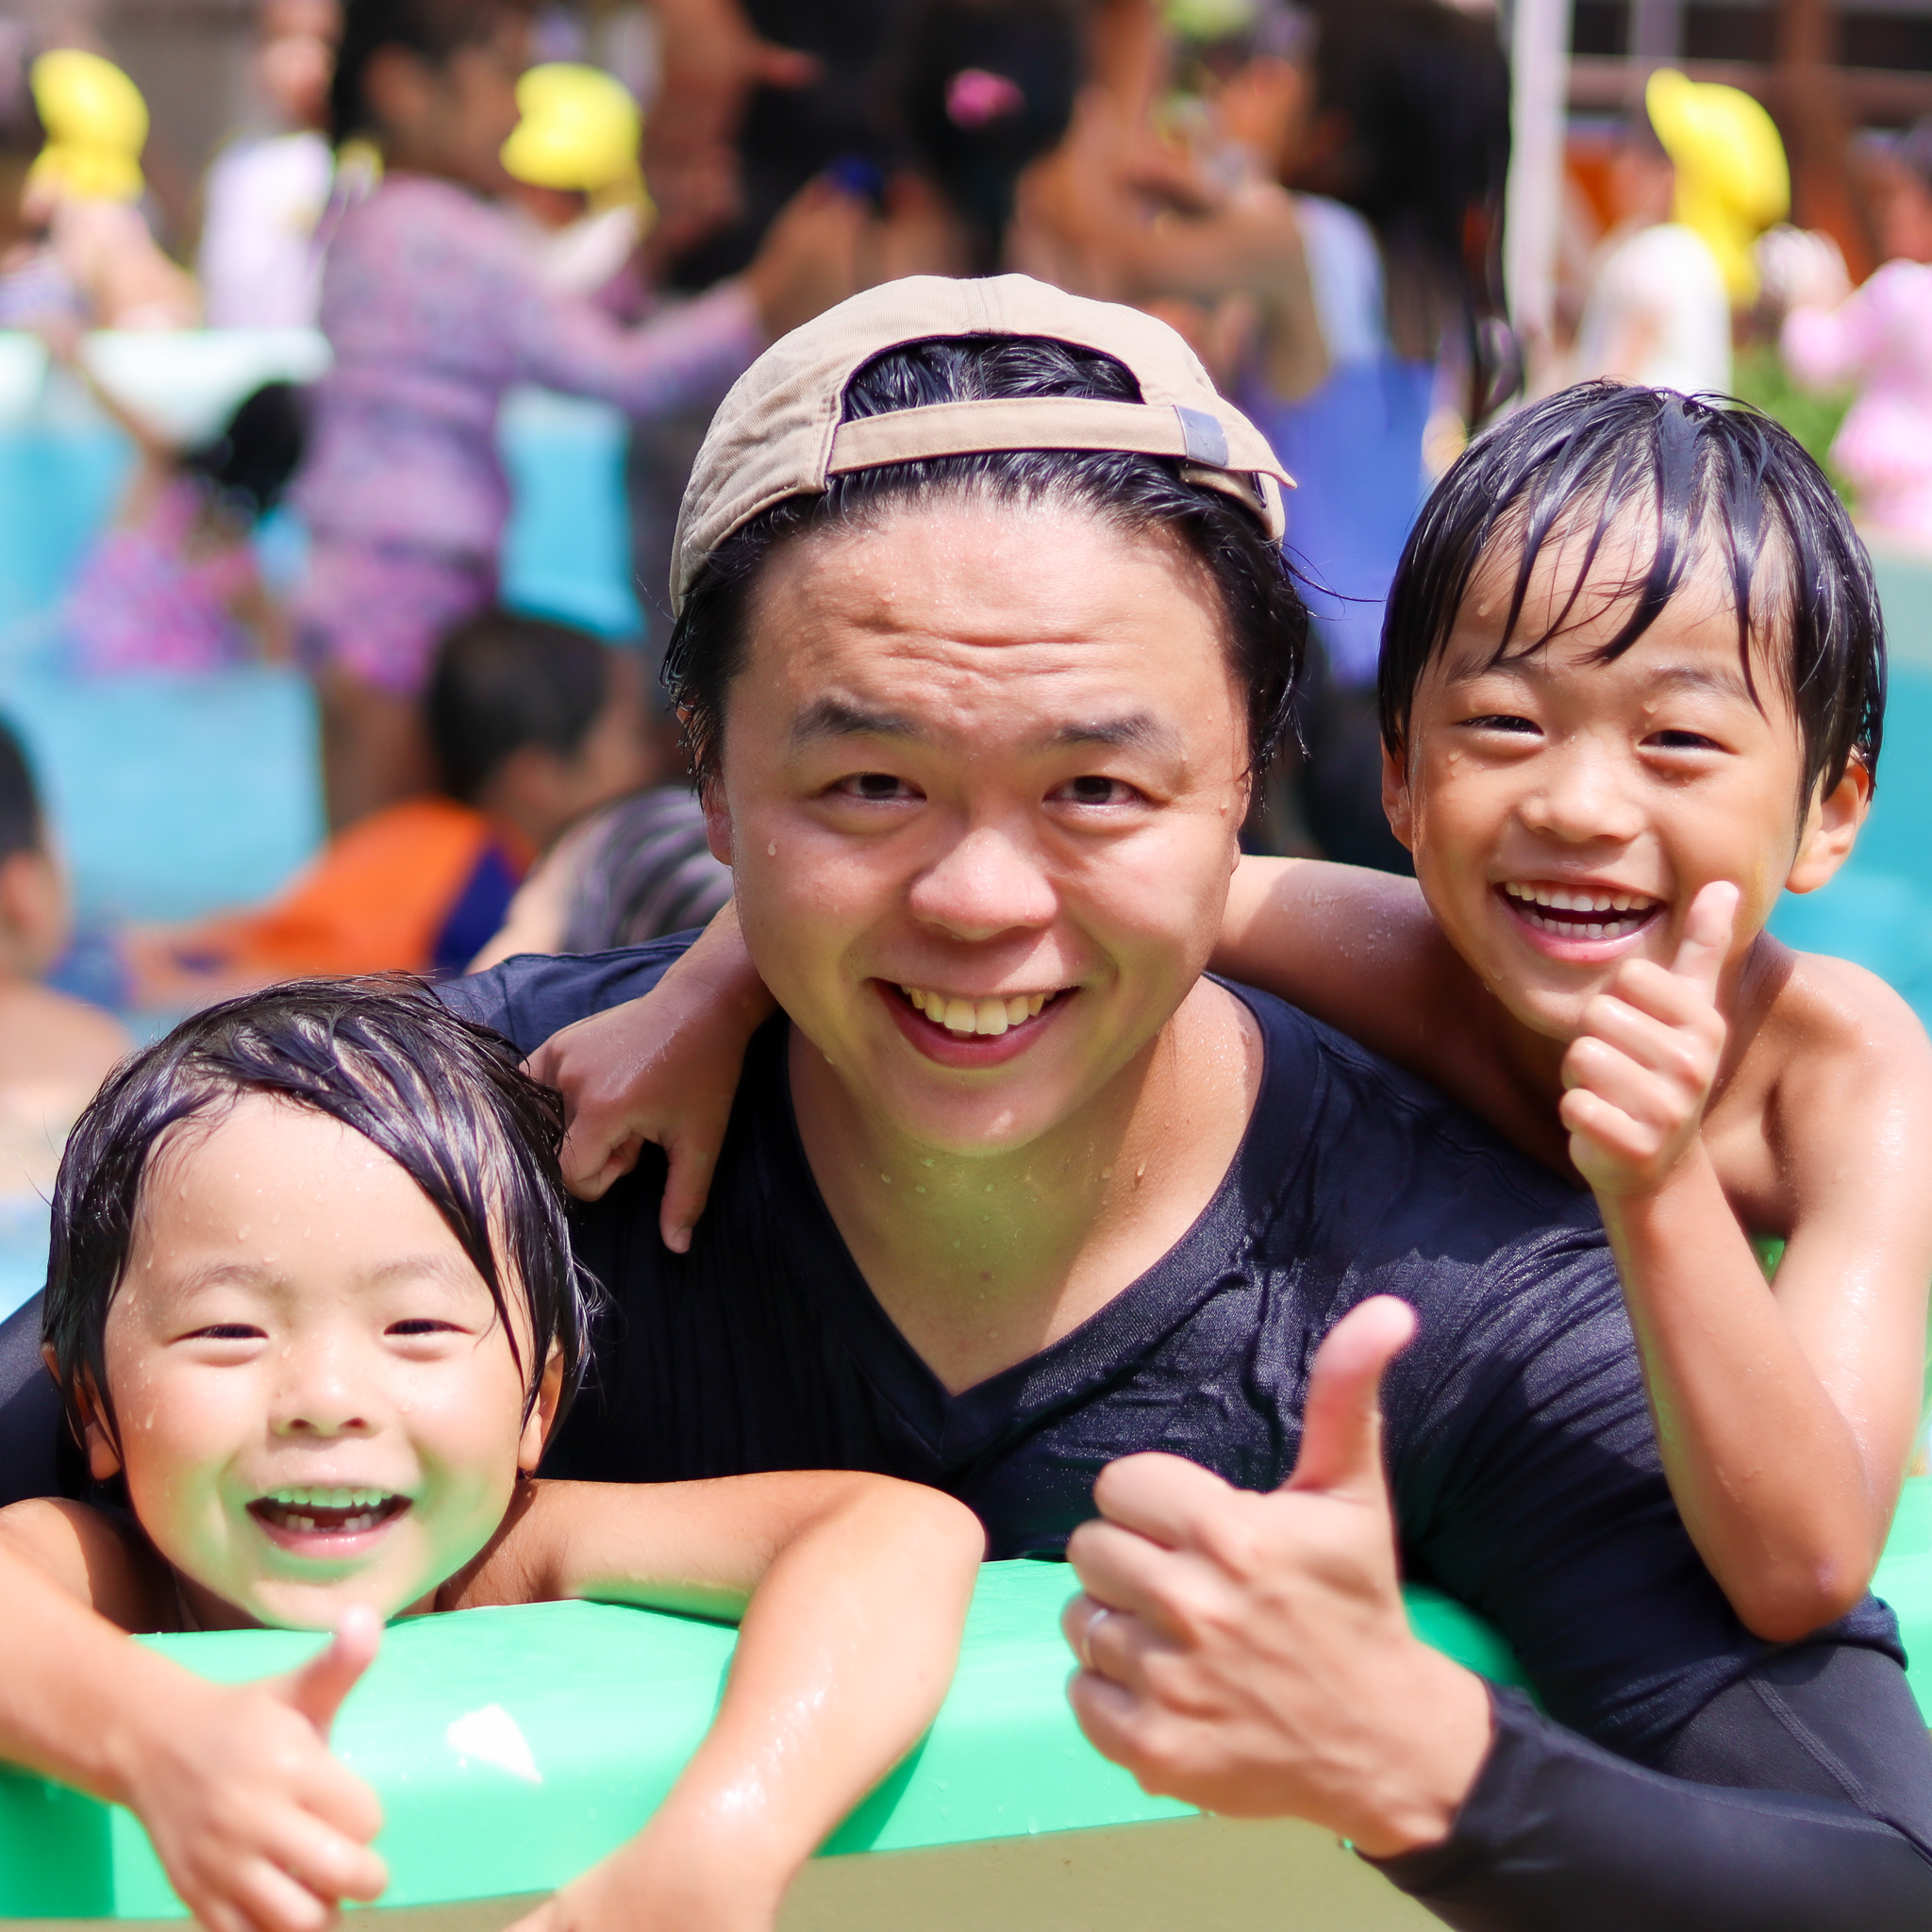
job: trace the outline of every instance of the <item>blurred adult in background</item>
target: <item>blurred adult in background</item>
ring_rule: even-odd
[[[0,325],[48,327],[166,328],[194,325],[200,316],[200,298],[192,279],[159,249],[139,206],[145,185],[139,161],[149,132],[146,104],[127,75],[100,55],[61,47],[37,55],[26,69],[33,113],[30,121],[17,108],[7,117],[10,141],[36,125],[45,137],[20,188],[13,242],[0,260]]]
[[[529,13],[519,0],[349,0],[331,94],[332,130],[340,143],[357,134],[375,142],[386,171],[378,187],[335,220],[325,261],[321,317],[336,358],[317,395],[308,450],[293,495],[312,536],[308,569],[294,608],[297,648],[317,681],[324,724],[324,773],[330,822],[337,828],[432,782],[418,705],[437,637],[492,600],[509,493],[493,441],[502,393],[518,380],[597,397],[641,417],[713,403],[764,344],[854,287],[858,207],[829,189],[808,190],[778,222],[743,275],[633,331],[546,285],[526,234],[493,200],[511,187],[501,155],[519,120],[514,88],[525,67]]]
[[[1812,251],[1813,275],[1784,324],[1780,348],[1795,379],[1814,389],[1855,385],[1858,391],[1831,448],[1832,460],[1854,490],[1860,525],[1870,534],[1932,555],[1932,116],[1918,121],[1891,151],[1872,157],[1868,185],[1883,263],[1857,291],[1849,291],[1837,252]]]
[[[258,10],[258,40],[252,66],[254,86],[267,125],[240,136],[218,156],[208,172],[198,270],[209,325],[223,327],[312,327],[320,300],[320,260],[314,234],[329,198],[334,162],[326,134],[328,92],[341,21],[338,0],[263,0]]]
[[[1674,70],[1659,69],[1646,84],[1643,113],[1633,120],[1609,171],[1616,223],[1601,247],[1578,331],[1575,374],[1580,377],[1605,376],[1691,393],[1732,390],[1732,311],[1750,308],[1759,290],[1753,244],[1790,208],[1790,179],[1781,141],[1762,106],[1737,89],[1691,81]]]

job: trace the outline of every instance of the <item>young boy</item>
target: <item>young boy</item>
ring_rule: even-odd
[[[581,815],[644,784],[652,771],[638,664],[580,631],[503,610],[490,610],[458,625],[440,643],[425,701],[425,721],[442,780],[441,791],[387,807],[336,836],[313,864],[277,898],[258,910],[133,934],[125,941],[136,1006],[177,1009],[278,980],[310,974],[460,973],[497,930],[530,863]]]
[[[1843,962],[1791,954],[1763,930],[1779,892],[1822,887],[1848,855],[1871,798],[1885,692],[1883,624],[1866,557],[1829,485],[1791,438],[1763,418],[1656,391],[1593,383],[1528,408],[1471,446],[1424,508],[1391,591],[1380,675],[1390,821],[1415,856],[1418,882],[1310,862],[1244,860],[1231,893],[1216,966],[1291,1000],[1458,1095],[1527,1150],[1593,1187],[1618,1257],[1667,1473],[1690,1533],[1745,1624],[1768,1640],[1791,1641],[1843,1614],[1862,1596],[1887,1535],[1919,1413],[1932,1222],[1921,1164],[1932,1138],[1932,1049],[1909,1009],[1875,978]],[[768,1010],[726,914],[645,1001],[569,1028],[532,1059],[574,1108],[568,1156],[574,1186],[596,1195],[651,1138],[673,1155],[662,1224],[674,1248],[687,1241],[723,1126],[741,1031]],[[1753,1255],[1752,1236],[1787,1243],[1771,1288]]]
[[[78,1124],[61,1166],[42,1331],[47,1360],[109,1508],[44,1500],[0,1510],[0,1757],[128,1807],[143,1821],[175,1890],[205,1925],[315,1932],[344,1899],[373,1901],[385,1888],[375,1797],[325,1749],[333,1712],[375,1654],[382,1618],[585,1595],[744,1618],[738,1651],[713,1729],[647,1828],[525,1923],[561,1927],[771,1928],[789,1879],[827,1831],[916,1739],[942,1698],[984,1540],[970,1512],[937,1491],[866,1474],[783,1474],[708,1483],[615,1487],[540,1481],[532,1474],[582,1367],[591,1309],[570,1249],[556,1153],[562,1127],[554,1097],[523,1076],[507,1043],[451,1016],[418,985],[307,981],[200,1014],[122,1066]],[[257,1625],[336,1630],[335,1642],[291,1677],[238,1687],[206,1683],[124,1633]]]

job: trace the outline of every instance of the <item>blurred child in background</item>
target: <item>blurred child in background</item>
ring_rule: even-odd
[[[136,441],[140,462],[113,526],[97,540],[80,565],[64,605],[61,623],[72,663],[83,675],[99,675],[142,671],[202,674],[256,658],[278,659],[288,657],[285,619],[260,578],[250,540],[256,525],[278,502],[299,458],[303,441],[304,401],[292,384],[272,381],[246,397],[214,439],[183,453],[96,384],[93,393]]]
[[[1831,459],[1855,491],[1860,526],[1872,535],[1932,554],[1932,116],[1920,120],[1890,152],[1873,157],[1870,188],[1883,264],[1857,291],[1847,291],[1841,258],[1813,251],[1820,271],[1785,322],[1780,347],[1787,366],[1800,383],[1824,390],[1854,383],[1859,391],[1832,445]]]
[[[514,86],[525,64],[526,11],[519,0],[350,0],[330,100],[334,134],[373,137],[387,171],[375,191],[341,216],[327,241],[321,314],[336,360],[321,389],[311,444],[295,492],[313,539],[309,570],[297,602],[297,647],[317,680],[323,708],[325,779],[331,824],[339,828],[428,784],[431,774],[417,706],[438,636],[492,601],[509,493],[493,441],[502,393],[519,380],[601,398],[644,418],[722,391],[767,341],[849,291],[859,209],[829,190],[810,191],[774,230],[744,275],[628,333],[593,308],[546,288],[526,234],[491,200],[510,187],[501,152],[519,123]]]
[[[48,1191],[67,1132],[106,1074],[132,1044],[121,1026],[103,1011],[41,983],[66,949],[71,933],[71,909],[65,874],[50,842],[32,774],[17,737],[0,722],[0,1197]]]
[[[581,632],[493,609],[457,626],[437,652],[424,705],[443,790],[386,807],[341,833],[286,891],[259,910],[130,934],[125,944],[135,1007],[177,1010],[266,984],[313,974],[459,973],[500,925],[531,862],[583,813],[638,788],[648,777],[638,663]]]
[[[253,86],[269,123],[225,146],[208,171],[198,269],[209,326],[256,328],[313,326],[320,300],[320,258],[315,231],[329,199],[334,161],[324,129],[341,10],[336,0],[263,0],[258,10],[258,40],[253,61]]]

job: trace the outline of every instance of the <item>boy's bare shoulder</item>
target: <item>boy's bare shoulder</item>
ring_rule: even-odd
[[[1868,1108],[1882,1096],[1895,1101],[1914,1098],[1932,1114],[1932,1041],[1912,1008],[1878,975],[1841,958],[1796,952],[1779,946],[1774,968],[1782,976],[1751,1046],[1754,1058],[1762,1053],[1767,1074],[1782,1103],[1779,1112],[1801,1119],[1805,1109],[1842,1095]]]
[[[62,1498],[37,1498],[0,1507],[0,1545],[42,1569],[58,1586],[111,1622],[131,1632],[178,1627],[178,1608],[167,1568],[134,1524],[85,1504]]]

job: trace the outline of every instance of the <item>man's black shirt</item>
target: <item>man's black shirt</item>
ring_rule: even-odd
[[[993,1557],[1059,1553],[1107,1460],[1140,1450],[1167,1449],[1255,1491],[1276,1487],[1293,1469],[1308,1364],[1321,1339],[1347,1309],[1374,1293],[1398,1294],[1420,1311],[1420,1332],[1385,1384],[1387,1454],[1407,1576],[1440,1587],[1501,1626],[1552,1716],[1625,1756],[1655,1761],[1687,1720],[1767,1652],[1738,1622],[1687,1538],[1662,1476],[1624,1308],[1595,1207],[1429,1087],[1272,997],[1241,990],[1266,1042],[1262,1089],[1241,1150],[1217,1193],[1175,1248],[1094,1316],[1051,1347],[955,1397],[895,1329],[859,1274],[814,1184],[791,1105],[783,1017],[762,1028],[749,1053],[707,1208],[686,1257],[666,1251],[656,1231],[665,1167],[658,1151],[576,1220],[582,1259],[610,1292],[592,1374],[545,1463],[547,1473],[591,1480],[665,1480],[810,1466],[872,1469],[941,1487],[981,1515]],[[441,990],[451,1006],[532,1049],[562,1025],[647,990],[681,946],[675,941],[588,958],[524,958]],[[1870,1599],[1832,1635],[1899,1656],[1892,1617]]]

